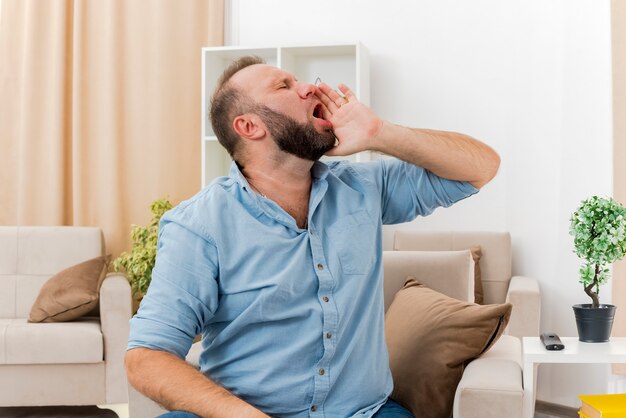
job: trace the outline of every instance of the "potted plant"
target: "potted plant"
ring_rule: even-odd
[[[152,214],[152,219],[148,227],[133,225],[131,232],[132,246],[130,252],[124,252],[112,262],[113,271],[118,271],[125,270],[127,278],[132,288],[133,298],[136,302],[133,310],[137,311],[138,303],[146,292],[150,284],[152,272],[155,262],[159,223],[161,218],[165,212],[172,208],[172,205],[168,199],[165,198],[154,201],[150,206],[150,210]]]
[[[574,236],[574,252],[585,261],[579,270],[581,283],[585,292],[592,300],[592,304],[579,304],[573,306],[576,318],[580,342],[605,342],[609,340],[616,306],[607,304],[600,304],[599,299],[600,286],[608,280],[610,276],[609,264],[622,259],[626,252],[626,210],[623,205],[611,198],[603,198],[594,196],[583,201],[570,218],[570,234]]]

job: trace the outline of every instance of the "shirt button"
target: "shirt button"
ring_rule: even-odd
[[[332,333],[331,332],[327,332],[326,334],[326,338],[330,339],[332,337]]]
[[[322,298],[324,302],[329,302],[329,298],[326,296],[325,296]]]
[[[319,371],[319,375],[323,375],[325,374],[325,370],[322,368],[320,368]]]
[[[322,271],[324,268],[323,264],[319,263],[317,265],[318,270]]]
[[[312,407],[310,408],[312,412],[313,412],[317,411],[317,407],[316,405],[312,405],[314,406],[310,406]]]

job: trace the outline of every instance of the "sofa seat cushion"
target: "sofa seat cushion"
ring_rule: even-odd
[[[82,318],[74,322],[60,323],[29,323],[25,317],[16,319],[0,319],[0,364],[43,364],[98,363],[103,361],[103,338],[98,318]]]

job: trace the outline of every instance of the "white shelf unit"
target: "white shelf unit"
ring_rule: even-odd
[[[211,47],[202,49],[202,156],[201,183],[203,187],[210,183],[214,178],[228,174],[231,158],[217,140],[212,129],[209,117],[210,100],[218,78],[232,61],[242,56],[253,55],[261,57],[269,64],[293,73],[298,80],[313,83],[318,78],[336,89],[339,82],[348,85],[355,93],[359,100],[369,106],[369,58],[367,49],[360,43],[352,44],[250,48],[240,47]],[[354,161],[364,161],[369,159],[369,153],[361,153],[348,158]]]

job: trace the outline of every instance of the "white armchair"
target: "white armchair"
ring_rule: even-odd
[[[523,393],[522,374],[522,359],[521,336],[539,336],[541,300],[537,279],[519,276],[512,277],[512,255],[510,234],[506,232],[426,232],[409,229],[400,229],[395,231],[393,250],[399,251],[441,251],[464,250],[480,244],[482,254],[480,264],[485,304],[510,302],[514,307],[505,333],[489,351],[466,367],[456,392],[453,417],[458,418],[517,418],[522,416]],[[385,266],[385,295],[390,299],[402,286],[407,275],[413,273],[411,264],[405,265],[388,266],[386,261]]]

